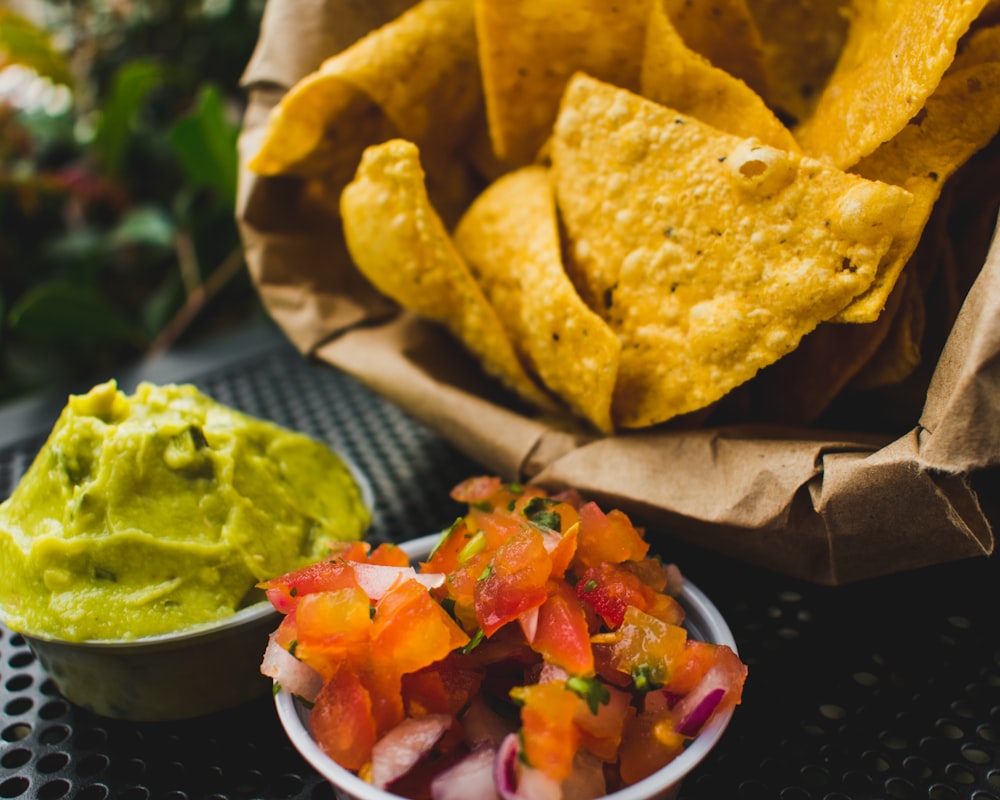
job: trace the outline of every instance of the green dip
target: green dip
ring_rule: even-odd
[[[331,540],[360,540],[371,518],[352,473],[331,449],[314,439],[223,406],[189,385],[141,385],[128,397],[111,381],[69,399],[47,441],[10,497],[0,505],[0,612],[11,629],[34,635],[67,640],[127,639],[165,633],[224,618],[261,597],[255,583],[325,558]]]

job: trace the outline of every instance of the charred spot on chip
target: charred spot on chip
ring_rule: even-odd
[[[845,256],[841,262],[841,271],[853,273],[857,272],[857,268],[854,264],[850,258]]]

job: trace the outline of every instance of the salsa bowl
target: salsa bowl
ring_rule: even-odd
[[[287,689],[279,687],[275,694],[276,712],[290,741],[308,763],[331,785],[338,800],[393,800],[401,796],[378,788],[337,763],[321,749],[310,729],[310,711],[308,705]],[[603,796],[609,800],[669,800],[677,795],[683,780],[707,756],[723,735],[729,725],[733,712],[731,708],[714,716],[691,743],[675,758],[662,768],[645,779]],[[687,614],[684,625],[692,639],[727,645],[736,653],[736,645],[732,632],[717,608],[701,590],[685,579],[682,591],[678,599]],[[400,544],[413,561],[427,558],[441,535],[433,534]]]

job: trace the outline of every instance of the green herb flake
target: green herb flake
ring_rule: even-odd
[[[610,701],[610,693],[607,687],[595,677],[587,678],[579,676],[572,676],[566,682],[566,688],[572,691],[585,701],[592,714],[597,715],[600,705],[607,705]]]
[[[467,644],[461,648],[460,652],[463,654],[467,654],[470,652],[484,640],[485,636],[483,629],[479,628]]]
[[[486,534],[480,530],[463,546],[458,555],[458,560],[460,564],[464,564],[486,549]]]
[[[550,510],[552,506],[558,503],[550,498],[534,497],[528,503],[525,507],[523,512],[525,517],[535,525],[557,531],[561,530],[561,518],[559,514]]]
[[[588,593],[593,591],[598,588],[598,582],[594,579],[589,579],[582,588],[583,593]]]
[[[647,692],[656,690],[662,688],[665,682],[662,668],[647,663],[633,666],[631,670],[631,677],[635,690],[642,692]]]

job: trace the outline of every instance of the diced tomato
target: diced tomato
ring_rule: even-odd
[[[674,661],[670,679],[664,686],[664,691],[675,696],[683,696],[693,691],[711,669],[717,668],[725,673],[728,687],[726,703],[732,706],[740,702],[743,686],[747,671],[745,666],[729,647],[695,640],[688,640],[684,648]]]
[[[370,695],[362,683],[359,674],[347,664],[327,677],[310,713],[310,726],[319,746],[338,763],[348,769],[359,770],[369,761],[377,736]]]
[[[632,676],[637,688],[641,691],[660,687],[669,680],[673,665],[687,643],[687,633],[684,628],[666,623],[629,605],[622,624],[616,633],[617,639],[613,647],[613,651],[617,669]]]
[[[570,774],[574,757],[579,743],[580,735],[573,719],[580,698],[559,681],[550,681],[545,683],[523,686],[512,690],[511,695],[522,703],[521,717],[524,753],[528,763],[554,781],[561,782]]]
[[[567,583],[561,581],[550,584],[552,593],[539,608],[535,636],[531,644],[532,649],[541,654],[545,661],[560,667],[571,675],[590,676],[594,675],[594,661],[586,617],[574,591]]]
[[[318,562],[275,578],[262,582],[258,586],[264,589],[268,600],[279,611],[286,614],[295,608],[299,598],[307,594],[357,586],[352,567],[340,560]]]
[[[617,563],[602,562],[585,570],[581,575],[576,585],[576,593],[581,600],[589,604],[611,629],[621,625],[628,607],[633,606],[644,612],[652,607],[655,601],[655,593],[635,575]]]
[[[295,620],[297,645],[295,655],[325,676],[339,669],[340,663],[346,660],[354,662],[366,657],[372,631],[369,600],[366,594],[357,586],[329,591],[316,592],[302,596],[295,610]]]
[[[371,552],[366,559],[368,563],[387,566],[410,567],[410,560],[405,550],[397,545],[390,543],[382,543]]]
[[[416,716],[432,713],[446,713],[457,717],[459,713],[479,691],[483,678],[483,670],[466,668],[460,660],[450,656],[417,672],[404,675],[402,684],[404,704],[409,715]]]
[[[517,618],[522,612],[541,605],[547,597],[546,585],[551,573],[551,560],[545,549],[541,533],[529,528],[518,532],[497,548],[489,568],[475,583],[474,594],[476,617],[487,638],[505,624]]]
[[[626,720],[631,709],[631,694],[619,688],[605,685],[608,695],[608,702],[598,706],[596,714],[581,698],[574,715],[574,721],[581,734],[581,745],[605,762],[614,762],[617,758]]]
[[[442,535],[427,561],[420,565],[420,572],[441,572],[447,574],[459,566],[459,554],[475,534],[469,530],[464,518],[458,520],[447,530]]]
[[[409,580],[398,584],[388,591],[377,604],[371,632],[372,649],[377,658],[387,662],[401,674],[419,670],[442,659],[452,651],[469,643],[469,637],[417,581]]]
[[[614,509],[606,514],[593,502],[588,502],[579,509],[580,523],[579,539],[574,564],[576,571],[581,573],[587,569],[602,562],[616,563],[641,560],[646,556],[649,546],[632,524],[628,516],[618,509]]]
[[[464,480],[452,489],[450,495],[454,501],[471,505],[487,501],[502,488],[503,482],[501,478],[494,476],[475,476]]]
[[[551,574],[553,578],[563,578],[574,558],[578,542],[579,524],[578,519],[560,535],[554,546],[549,545],[548,547],[552,561],[552,570]]]
[[[683,749],[687,740],[673,731],[672,720],[668,711],[660,712],[643,712],[629,718],[626,722],[619,752],[619,769],[622,780],[627,784],[632,784],[647,777],[664,766],[676,757]]]

